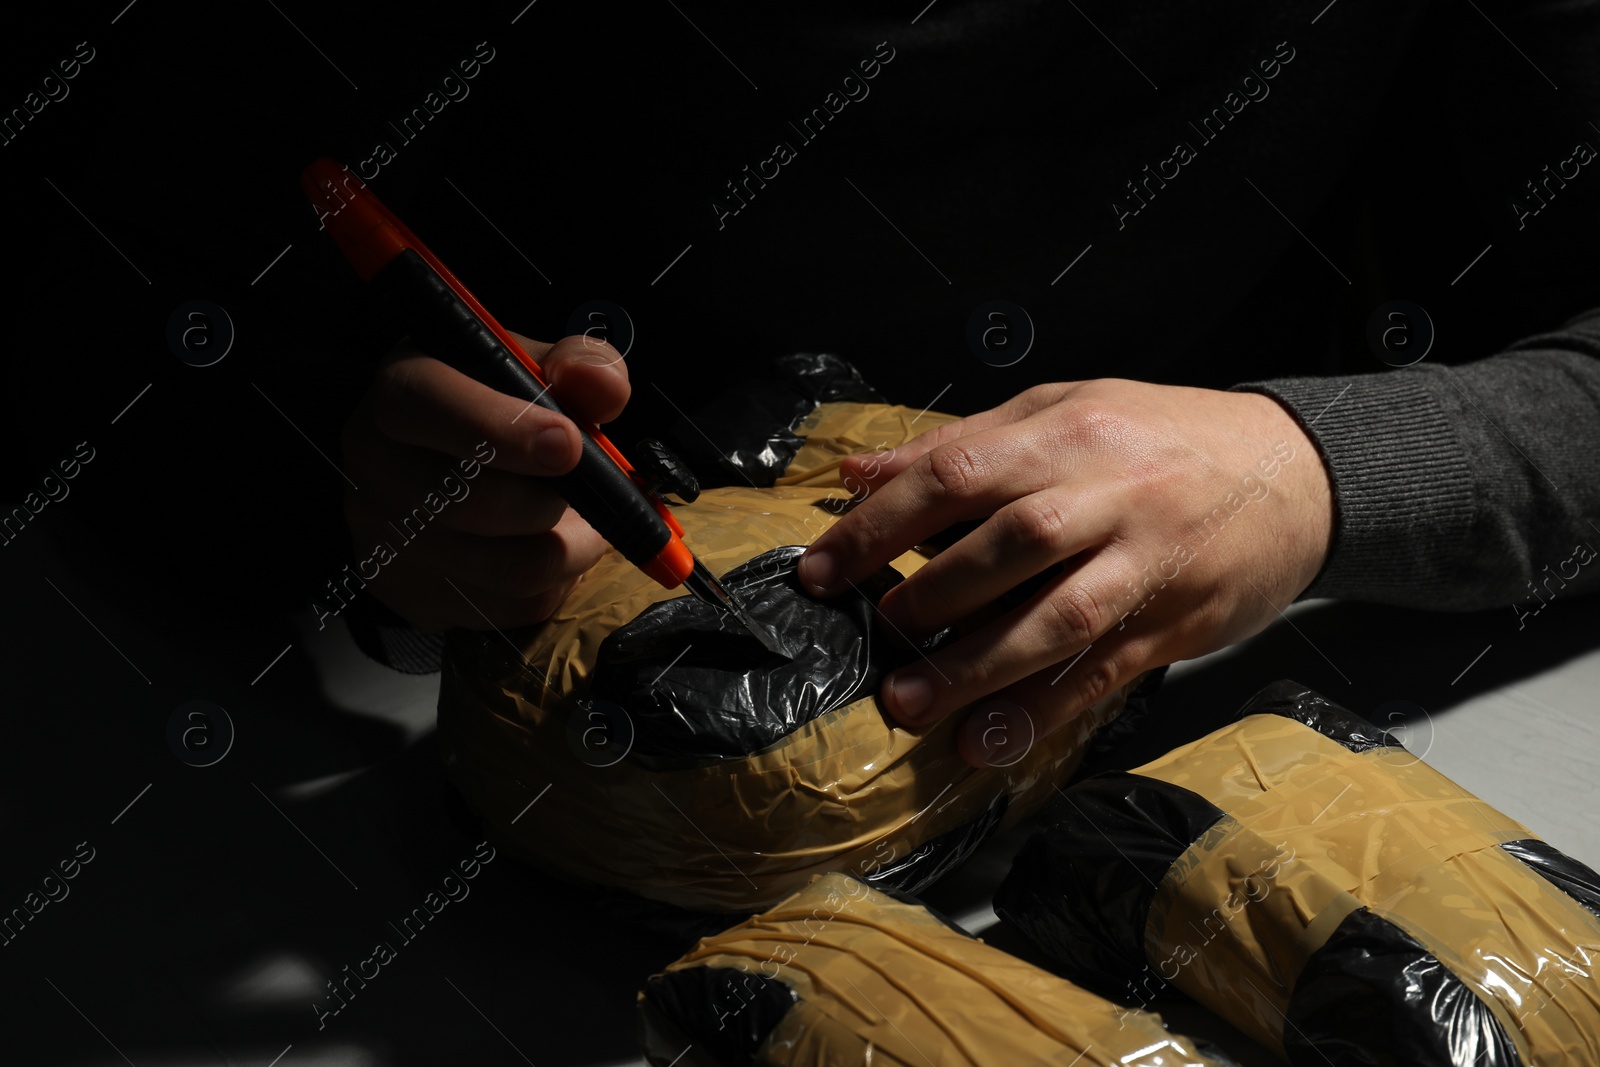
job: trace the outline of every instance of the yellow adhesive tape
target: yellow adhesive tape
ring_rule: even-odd
[[[770,910],[716,936],[702,940],[668,972],[694,967],[729,968],[783,982],[799,996],[761,1046],[756,1062],[764,1067],[858,1063],[895,1067],[1045,1063],[1105,1067],[1163,1067],[1210,1064],[1186,1038],[1166,1032],[1158,1016],[1122,1007],[952,929],[921,908],[895,900],[843,875],[829,874]],[[736,1025],[742,1001],[716,1005],[722,1025]]]
[[[1496,1015],[1529,1064],[1600,1062],[1600,920],[1497,845],[1537,836],[1401,749],[1381,748],[1355,753],[1294,720],[1277,715],[1250,716],[1135,771],[1197,792],[1228,814],[1175,863],[1159,888],[1146,929],[1152,960],[1192,957],[1163,974],[1265,1043],[1279,1044],[1288,1001],[1301,968],[1349,912],[1362,905],[1396,924],[1446,965]]]

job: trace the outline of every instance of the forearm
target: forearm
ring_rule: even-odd
[[[1328,562],[1302,597],[1335,597],[1433,609],[1470,610],[1501,606],[1529,596],[1529,582],[1571,594],[1600,590],[1600,564],[1593,562],[1600,543],[1600,316],[1600,309],[1570,321],[1557,330],[1525,339],[1499,355],[1457,368],[1425,363],[1399,371],[1357,376],[1281,379],[1240,384],[1234,388],[1270,394],[1296,414],[1324,456],[1335,492],[1336,532]]]

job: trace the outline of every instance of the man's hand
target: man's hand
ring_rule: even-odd
[[[972,713],[960,734],[961,755],[971,764],[1012,763],[1033,737],[1047,735],[1146,669],[1217,650],[1263,629],[1316,578],[1329,550],[1333,526],[1332,492],[1322,459],[1293,416],[1268,396],[1106,379],[1039,386],[992,410],[929,431],[888,455],[849,457],[842,470],[870,490],[866,498],[813,544],[800,563],[800,576],[817,595],[834,595],[957,521],[985,521],[882,598],[881,617],[888,627],[915,641],[928,637],[1060,561],[1064,568],[1018,608],[884,680],[880,699],[890,714],[908,727],[936,721],[992,694],[1000,699]]]
[[[606,549],[604,540],[537,477],[571,471],[580,457],[580,436],[574,423],[527,401],[496,392],[403,342],[385,361],[372,386],[344,427],[342,446],[346,468],[360,490],[345,490],[346,515],[358,559],[367,560],[380,542],[394,551],[368,585],[380,601],[424,631],[525,625],[547,618]],[[549,345],[513,334],[541,368],[552,391],[572,415],[603,424],[619,415],[630,395],[626,364],[607,343],[578,334]]]

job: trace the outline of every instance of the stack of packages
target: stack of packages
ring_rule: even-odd
[[[1253,697],[1234,723],[1128,773],[1097,774],[1065,792],[1061,816],[1024,847],[996,898],[996,912],[1024,933],[1060,972],[1114,1001],[967,938],[926,910],[830,876],[760,916],[700,944],[648,983],[640,996],[644,1040],[652,1063],[747,1065],[1076,1063],[1149,1067],[1230,1062],[1202,1042],[1171,1034],[1142,1006],[1169,983],[1297,1067],[1317,1065],[1556,1065],[1600,1063],[1600,876],[1437,773],[1357,716],[1286,680]]]
[[[892,647],[872,631],[877,599],[939,550],[918,545],[850,594],[824,603],[805,595],[794,576],[799,554],[856,499],[838,470],[844,454],[891,449],[951,417],[885,404],[837,357],[804,355],[779,361],[779,377],[719,400],[678,427],[679,450],[725,484],[702,491],[675,452],[657,442],[638,449],[697,553],[779,638],[786,655],[776,657],[695,599],[662,589],[613,552],[594,567],[547,623],[505,634],[450,634],[439,706],[446,769],[498,846],[565,880],[650,906],[651,920],[714,933],[649,981],[639,999],[646,1051],[656,1065],[1055,1064],[1137,1067],[1232,1063],[1222,1051],[1171,1032],[1144,1005],[1169,983],[1294,1065],[1600,1064],[1600,877],[1429,768],[1361,719],[1291,681],[1264,689],[1230,725],[1130,772],[1091,776],[1065,792],[1058,814],[1020,854],[994,905],[1059,975],[986,946],[911,899],[951,871],[994,831],[1035,811],[1079,768],[1091,737],[1111,721],[1127,728],[1159,678],[1137,679],[1005,767],[969,768],[955,752],[956,715],[914,732],[893,724],[875,701],[883,674],[956,636],[946,631],[917,648]]]

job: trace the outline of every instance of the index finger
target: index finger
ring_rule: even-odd
[[[1043,489],[1049,482],[1049,463],[1039,464],[1031,435],[1006,427],[966,435],[928,451],[862,501],[816,540],[799,562],[800,578],[819,596],[829,596],[877,571],[907,550],[954,523],[991,514],[1014,499]]]
[[[1031,388],[995,407],[957,420],[940,424],[895,447],[887,452],[868,452],[842,457],[841,468],[847,476],[859,478],[869,486],[892,478],[927,453],[942,445],[978,432],[1018,422],[1057,402],[1071,391],[1076,383],[1055,383]]]
[[[367,402],[367,414],[378,430],[394,440],[461,458],[474,457],[487,465],[513,473],[538,476],[556,475],[571,469],[579,456],[579,434],[573,422],[526,399],[501,393],[414,348],[406,348],[382,368]],[[582,362],[580,350],[564,341],[551,346],[514,335],[545,372],[554,390],[557,381],[589,401],[581,414],[604,417],[618,413],[629,395],[626,374],[620,363]]]

